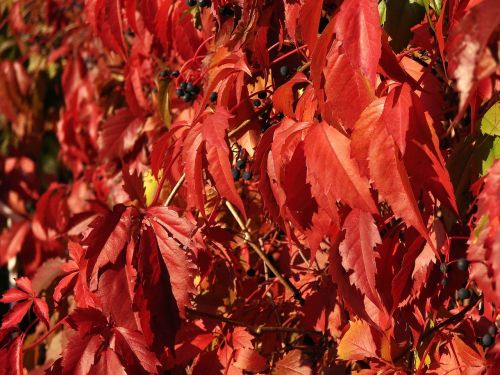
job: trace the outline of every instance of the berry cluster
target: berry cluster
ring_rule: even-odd
[[[461,258],[456,261],[457,269],[463,272],[467,272],[468,270],[469,263],[466,258]],[[441,263],[440,266],[440,270],[443,274],[446,274],[450,272],[451,268],[450,264],[446,263]],[[445,275],[441,281],[442,285],[446,287],[448,283],[448,281]]]
[[[251,180],[253,176],[252,172],[248,170],[241,173],[241,170],[244,170],[246,166],[246,160],[242,159],[238,159],[234,168],[232,168],[232,175],[234,180],[236,181],[240,179],[242,176],[243,180],[247,181]]]
[[[234,15],[234,11],[231,5],[232,4],[226,4],[221,7],[220,6],[219,12],[222,17],[227,17],[227,18],[235,16]]]
[[[188,82],[182,81],[176,91],[176,95],[185,102],[190,102],[194,100],[199,93],[200,91],[200,87],[196,85],[191,82]]]
[[[490,325],[488,328],[488,332],[482,337],[481,342],[484,347],[489,347],[493,345],[495,341],[495,337],[497,334],[498,330],[497,328],[499,324],[500,326],[500,320],[496,320],[496,325]]]
[[[176,70],[170,71],[166,69],[161,71],[160,70],[159,77],[162,80],[169,78],[175,78],[179,77],[180,73],[178,70]]]
[[[192,7],[196,5],[197,4],[201,7],[207,7],[211,6],[211,0],[186,0],[186,4],[190,7]]]

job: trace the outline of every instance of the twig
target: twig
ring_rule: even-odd
[[[27,347],[22,350],[26,351],[31,350],[39,345],[51,334],[55,331],[55,329],[59,327],[60,325],[65,323],[68,316],[67,316],[62,319],[58,321],[55,325],[46,332],[39,338],[34,342]]]
[[[474,307],[481,298],[478,298],[475,302],[470,304],[462,310],[456,314],[446,319],[440,323],[429,330],[423,333],[420,337],[418,342],[415,348],[426,339],[434,333],[439,330],[457,321],[462,320],[465,315]],[[402,358],[409,353],[413,349],[410,347],[403,352],[394,359],[394,363],[396,363]]]
[[[235,134],[242,129],[249,123],[250,123],[250,119],[248,119],[244,121],[234,129],[229,132],[228,133],[228,138],[232,137]]]
[[[182,185],[185,180],[186,176],[184,172],[179,179],[176,184],[171,191],[164,204],[164,206],[168,206],[172,201],[174,197]]]
[[[224,322],[235,326],[239,326],[244,327],[249,330],[252,334],[257,335],[267,332],[281,332],[296,333],[314,335],[323,335],[323,333],[319,331],[311,330],[305,330],[300,328],[290,327],[268,326],[264,326],[264,325],[256,327],[246,323],[229,318],[213,313],[198,310],[187,307],[186,311],[193,316],[203,317]]]
[[[183,173],[171,191],[164,204],[162,205],[167,206],[170,204],[184,182],[186,177],[186,173]],[[248,119],[244,121],[239,125],[239,126],[228,133],[228,137],[231,137],[237,132],[246,126],[251,121]],[[160,186],[157,190],[161,190]],[[159,184],[162,185],[162,183]]]
[[[282,284],[292,292],[294,297],[299,303],[303,304],[304,300],[300,292],[290,281],[286,279],[282,276],[260,248],[252,239],[250,234],[247,229],[243,221],[233,205],[228,201],[226,201],[226,205],[232,215],[240,227],[245,236],[245,240],[249,246],[253,249],[266,265],[274,274]]]

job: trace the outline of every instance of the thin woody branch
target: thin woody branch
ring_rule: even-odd
[[[264,326],[264,325],[256,327],[252,325],[239,321],[217,314],[198,310],[190,308],[186,308],[186,310],[191,316],[196,317],[202,317],[224,322],[231,325],[236,326],[244,327],[249,330],[252,334],[257,335],[267,332],[281,332],[294,333],[314,335],[323,335],[323,333],[319,331],[311,330],[305,330],[300,328],[292,327],[268,326]]]
[[[226,201],[226,205],[232,215],[240,227],[245,236],[245,240],[249,246],[253,249],[266,265],[275,275],[282,284],[292,292],[294,297],[299,303],[303,304],[304,300],[299,290],[288,280],[283,277],[261,249],[253,240],[244,223],[242,219],[233,205],[228,201]]]

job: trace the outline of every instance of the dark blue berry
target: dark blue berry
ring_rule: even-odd
[[[171,77],[177,78],[180,74],[181,73],[177,70],[174,70],[170,73]]]
[[[258,99],[254,99],[252,102],[255,107],[259,107],[261,105],[261,101]]]
[[[446,273],[449,269],[449,267],[447,263],[441,263],[440,266],[440,270],[442,273]]]
[[[183,89],[179,88],[177,90],[176,88],[176,93],[177,97],[181,97],[184,96],[185,92]]]
[[[242,169],[246,166],[246,161],[242,159],[238,159],[240,160],[237,160],[236,165],[237,168]]]
[[[256,272],[256,270],[252,268],[249,268],[246,273],[247,273],[247,276],[251,277],[255,276]]]
[[[218,96],[217,92],[212,92],[209,96],[209,100],[212,102],[216,102],[218,98]]]
[[[442,287],[446,287],[448,284],[448,280],[447,278],[443,278],[441,281],[441,284],[444,286]]]
[[[488,333],[492,336],[496,336],[497,332],[497,327],[494,325],[490,325],[488,328]]]
[[[245,171],[243,174],[242,178],[246,181],[251,180],[253,175],[251,171]]]
[[[187,92],[185,92],[183,96],[180,98],[185,102],[189,102],[193,100],[193,97],[191,93]]]
[[[211,6],[211,0],[199,0],[197,1],[199,6],[202,7],[207,7]]]
[[[266,91],[262,91],[258,93],[258,98],[262,100],[266,99],[267,95]]]
[[[231,6],[232,5],[226,4],[222,6],[219,11],[221,16],[226,17],[230,17],[234,16],[234,11]]]
[[[463,300],[470,298],[471,294],[469,290],[465,288],[462,288],[458,290],[457,295],[458,299]]]
[[[233,168],[231,172],[232,172],[233,180],[235,181],[239,180],[240,176],[240,171],[238,169],[234,168]]]
[[[194,88],[194,86],[192,82],[188,82],[186,86],[186,90],[190,92],[192,92]]]
[[[457,262],[457,268],[462,271],[466,271],[468,268],[468,263],[467,259],[463,258],[459,258]]]
[[[494,341],[495,341],[493,336],[487,333],[482,338],[482,343],[484,347],[489,347],[493,345]]]
[[[284,65],[280,67],[280,74],[284,77],[286,77],[288,75],[289,69],[288,71],[288,66]]]
[[[186,4],[190,7],[192,7],[196,5],[196,0],[186,0]]]
[[[162,70],[159,74],[160,78],[162,78],[163,79],[168,77],[169,73],[169,71],[167,70]]]
[[[183,90],[186,90],[187,88],[187,82],[184,82],[184,81],[180,83],[179,88]]]

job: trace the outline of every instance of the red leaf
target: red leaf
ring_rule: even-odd
[[[141,206],[146,206],[145,190],[144,186],[143,181],[140,174],[135,171],[130,172],[128,168],[124,165],[122,169],[123,185],[124,190],[126,191],[129,196],[131,200],[137,200]]]
[[[344,268],[348,273],[352,271],[349,277],[350,281],[377,306],[381,307],[382,303],[375,284],[376,266],[376,259],[378,254],[374,251],[374,247],[382,242],[377,228],[371,215],[358,209],[353,209],[348,215],[344,223],[343,228],[346,232],[344,241],[340,244],[339,249],[342,259],[342,264]]]
[[[124,0],[125,6],[125,10],[128,22],[131,28],[131,29],[134,33],[138,33],[138,30],[136,18],[136,0]]]
[[[39,295],[44,289],[48,289],[55,280],[59,278],[63,273],[62,266],[67,264],[62,258],[57,257],[55,258],[51,258],[44,262],[37,270],[35,274],[32,278],[32,283],[35,295]]]
[[[478,223],[477,228],[471,234],[467,251],[467,257],[471,263],[470,270],[470,279],[475,281],[485,296],[485,300],[496,305],[500,305],[500,266],[498,260],[500,257],[500,248],[499,244],[500,232],[500,209],[498,203],[500,195],[500,160],[496,160],[490,168],[485,180],[484,187],[478,198],[478,210],[475,216]]]
[[[174,0],[164,0],[160,5],[156,17],[155,24],[158,37],[163,47],[164,51],[167,51],[171,42],[169,31],[169,26],[171,25],[169,17],[169,11],[172,4]],[[135,7],[135,0],[134,1],[134,9]]]
[[[294,118],[294,113],[293,104],[295,99],[293,90],[295,85],[302,83],[307,83],[308,81],[307,77],[301,72],[297,72],[291,79],[277,89],[274,93],[272,97],[273,103],[277,111],[281,111],[286,117]]]
[[[366,310],[364,302],[364,297],[359,290],[350,283],[349,276],[342,266],[342,259],[339,252],[336,249],[342,239],[340,235],[335,236],[336,242],[331,247],[329,254],[329,272],[332,280],[338,287],[338,295],[342,297],[349,310],[355,315],[373,324],[373,319],[371,318]]]
[[[103,311],[109,315],[118,326],[125,327],[131,329],[138,329],[139,325],[136,321],[134,312],[132,307],[135,294],[134,291],[135,279],[134,275],[130,275],[127,271],[131,268],[124,265],[123,262],[119,262],[112,268],[108,268],[99,278],[98,293],[103,307]],[[135,242],[130,242],[130,245],[135,245]]]
[[[137,308],[141,323],[141,327],[148,345],[157,353],[163,352],[165,346],[173,348],[176,334],[180,326],[179,308],[175,299],[170,282],[170,276],[165,266],[155,233],[149,224],[141,233],[140,244],[137,255],[137,280],[134,304]],[[178,301],[181,306],[184,301]],[[186,271],[184,269],[182,275],[185,275]],[[168,319],[164,318],[168,315]]]
[[[234,366],[240,369],[252,372],[261,372],[265,370],[267,366],[266,359],[263,357],[256,351],[252,349],[241,348],[236,351],[235,357],[235,361]]]
[[[231,165],[229,161],[230,153],[226,138],[226,131],[229,126],[228,120],[233,116],[228,111],[218,106],[215,113],[205,114],[199,123],[191,129],[190,134],[186,136],[183,158],[186,165],[186,181],[190,189],[189,193],[193,202],[200,211],[204,214],[204,187],[202,184],[202,159],[203,155],[208,164],[208,170],[220,195],[225,198],[236,206],[244,216],[246,216],[245,209],[242,201],[236,190],[231,170]]]
[[[82,337],[80,334],[76,334],[72,336],[62,354],[62,358],[63,375],[69,374],[80,375],[84,375],[89,374],[90,369],[96,361],[96,355],[99,349],[104,343],[103,337],[99,335],[86,335]]]
[[[0,361],[1,365],[0,372],[1,375],[24,375],[23,360],[23,344],[25,336],[23,332],[14,339],[5,347],[0,347]]]
[[[371,104],[361,116],[355,127],[353,138],[355,156],[364,166],[368,159],[369,174],[380,194],[380,198],[387,200],[396,215],[402,218],[421,233],[424,238],[429,239],[428,232],[424,224],[418,208],[406,170],[394,141],[384,123],[379,120],[383,110],[384,99],[379,99]]]
[[[17,302],[17,301],[31,297],[30,295],[18,289],[12,288],[5,292],[0,300],[0,302],[7,304],[8,303]]]
[[[49,326],[49,312],[47,303],[43,300],[39,298],[35,298],[33,299],[34,305],[34,311],[38,318],[44,323],[48,330]]]
[[[368,1],[346,0],[341,5],[340,10],[335,19],[335,31],[339,40],[341,40],[346,53],[349,57],[352,66],[360,68],[370,83],[375,88],[376,72],[381,53],[381,38],[380,17],[376,1]]]
[[[490,37],[498,27],[500,23],[500,3],[496,0],[484,0],[472,8],[456,26],[451,29],[446,48],[446,54],[448,57],[448,71],[449,75],[457,80],[457,88],[460,93],[460,114],[469,99],[469,95],[477,82],[495,72],[497,65],[491,55],[488,56],[484,55],[487,43]]]
[[[0,237],[0,266],[3,266],[9,259],[14,257],[20,252],[28,234],[30,231],[30,222],[26,220],[11,224],[13,225],[9,229],[5,229],[1,232]]]
[[[439,145],[439,141],[433,126],[429,123],[429,119],[424,112],[423,106],[419,98],[415,94],[411,94],[412,104],[413,104],[410,116],[410,126],[407,136],[408,142],[406,153],[403,158],[404,163],[410,179],[412,182],[413,191],[415,196],[420,196],[431,193],[436,198],[454,212],[458,213],[454,191]]]
[[[89,374],[94,375],[127,375],[127,373],[116,353],[109,348],[106,348],[100,355],[98,362],[91,368]]]
[[[138,118],[128,109],[120,109],[103,124],[103,129],[99,136],[98,141],[100,152],[100,156],[103,158],[109,158],[122,157],[131,150],[137,140],[139,131],[142,126],[142,120]]]
[[[80,335],[84,335],[88,333],[91,329],[96,328],[101,331],[104,331],[108,325],[108,320],[104,314],[99,310],[95,308],[78,308],[73,311],[69,317],[68,322],[72,328],[78,331]]]
[[[190,254],[185,249],[190,243],[194,227],[191,223],[186,220],[179,217],[175,212],[163,207],[153,207],[147,210],[148,219],[154,231],[158,245],[159,250],[168,273],[172,292],[176,300],[179,311],[181,317],[185,318],[185,306],[190,304],[190,296],[194,291],[194,284],[193,279],[196,268],[190,258]]]
[[[353,207],[370,212],[376,212],[376,208],[370,194],[368,180],[360,176],[357,165],[351,158],[350,140],[336,129],[324,123],[313,125],[304,140],[307,165],[308,179],[312,187],[312,192],[320,204],[324,206],[330,213],[337,210],[336,202],[341,200]],[[320,200],[323,194],[327,202]]]
[[[412,105],[411,94],[411,90],[409,84],[400,85],[390,92],[385,101],[383,112],[379,120],[384,123],[388,131],[392,136],[402,155],[405,154],[407,133],[410,121],[410,106]]]
[[[276,375],[312,375],[312,370],[310,366],[302,359],[302,355],[300,350],[292,350],[286,354],[283,358],[276,362]]]
[[[24,317],[30,309],[32,304],[32,300],[28,300],[23,302],[18,303],[5,314],[2,319],[2,324],[1,329],[4,330],[15,326],[22,321]]]
[[[33,289],[31,280],[27,277],[20,277],[16,279],[16,287],[33,297],[35,296],[35,293]]]
[[[243,327],[235,327],[231,335],[231,343],[233,348],[236,349],[248,348],[252,348],[255,346],[252,344],[253,336]]]
[[[101,13],[99,25],[102,29],[100,35],[103,40],[107,45],[124,59],[126,58],[126,50],[125,41],[123,35],[123,24],[121,14],[121,0],[106,0],[104,4],[105,11]]]
[[[306,43],[310,51],[314,50],[316,43],[318,34],[318,30],[320,18],[322,12],[323,4],[323,0],[306,0],[300,8],[299,17],[299,22],[301,34],[303,39]]]
[[[323,71],[325,78],[325,84],[326,102],[323,110],[325,119],[332,124],[337,123],[346,128],[351,129],[362,112],[374,98],[374,94],[369,82],[359,69],[351,65],[348,55],[345,54],[343,46],[340,46],[339,42],[334,42],[327,56],[327,64]]]
[[[132,222],[132,209],[122,205],[118,205],[114,207],[113,211],[108,213],[104,216],[99,217],[92,222],[89,226],[92,230],[84,241],[84,245],[88,246],[84,257],[89,260],[88,274],[91,278],[91,286],[93,290],[97,285],[97,281],[96,277],[99,269],[109,263],[114,264],[125,247],[130,238],[130,233]]]
[[[118,348],[119,351],[127,350],[132,352],[144,370],[151,374],[158,374],[157,366],[160,366],[160,363],[154,354],[148,350],[146,342],[142,334],[137,331],[133,331],[123,327],[115,328]]]

